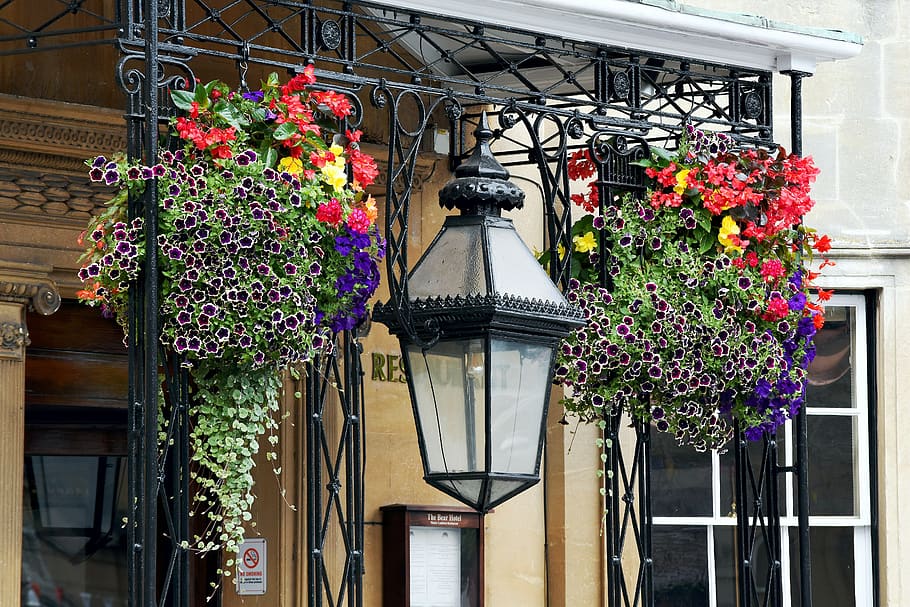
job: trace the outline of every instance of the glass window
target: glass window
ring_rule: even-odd
[[[656,607],[702,607],[708,604],[708,553],[707,538],[704,527],[694,526],[669,526],[654,528],[652,535],[652,544],[654,559],[654,590]]]
[[[813,603],[827,607],[853,607],[857,605],[871,605],[871,595],[867,602],[856,602],[856,567],[852,556],[855,552],[854,539],[855,531],[853,527],[826,527],[814,526],[810,530],[812,593]],[[799,605],[799,589],[798,544],[794,536],[794,541],[790,542],[791,597],[794,605]],[[795,536],[796,530],[790,532]]]
[[[122,521],[127,513],[125,458],[119,456],[27,455],[25,459],[23,514],[22,590],[21,605],[25,607],[76,605],[90,607],[126,607],[127,592],[126,583],[126,534]]]
[[[712,516],[711,485],[712,464],[710,452],[697,452],[690,448],[678,446],[674,438],[666,433],[653,432],[651,436],[651,485],[662,489],[652,493],[652,511],[655,516],[673,516],[677,517],[698,516]]]
[[[872,372],[865,357],[869,347],[865,296],[837,294],[826,307],[826,324],[816,338],[817,355],[810,368],[807,392],[807,420],[813,602],[826,607],[873,607],[873,603],[870,437],[870,410],[868,380]],[[655,597],[658,605],[713,607],[737,607],[736,532],[735,453],[700,453],[676,446],[671,436],[654,432],[652,436],[653,540]],[[780,474],[778,489],[781,518],[782,587],[797,605],[800,588],[796,481],[793,475]],[[768,571],[767,538],[756,532],[750,558],[756,591],[762,600],[769,588],[758,572]],[[777,435],[779,465],[794,465],[794,430],[791,422]],[[750,458],[761,463],[762,442],[749,444]]]

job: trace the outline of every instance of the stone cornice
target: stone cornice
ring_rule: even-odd
[[[13,165],[25,164],[34,167],[78,172],[84,174],[84,160],[100,153],[109,153],[126,148],[126,129],[122,113],[110,109],[4,95],[0,95],[0,162]]]
[[[109,154],[126,149],[126,127],[122,113],[110,109],[4,95],[0,94],[0,213],[26,216],[67,218],[84,222],[101,208],[111,196],[111,190],[88,182],[85,160],[100,154]],[[422,154],[417,157],[410,187],[414,191],[420,190],[434,175],[440,157],[434,154]],[[384,145],[364,143],[362,148],[377,160],[380,172],[375,184],[369,190],[375,195],[384,195],[388,176],[387,167],[388,148]]]

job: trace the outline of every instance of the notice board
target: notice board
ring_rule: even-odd
[[[483,517],[478,513],[468,508],[407,505],[396,504],[382,507],[383,519],[383,607],[483,607]]]

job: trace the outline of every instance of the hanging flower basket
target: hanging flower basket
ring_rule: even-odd
[[[377,208],[364,190],[378,174],[374,160],[358,149],[359,132],[336,133],[335,125],[353,111],[347,97],[332,91],[311,91],[315,79],[312,66],[283,85],[273,73],[258,91],[238,92],[218,81],[171,93],[174,104],[186,114],[171,121],[184,149],[162,152],[153,166],[141,166],[121,158],[89,160],[91,180],[120,188],[103,213],[91,221],[81,240],[86,248],[78,277],[86,283],[79,299],[115,317],[126,330],[129,286],[139,278],[147,254],[142,218],[128,219],[126,201],[157,181],[158,220],[159,318],[163,346],[184,357],[191,376],[190,435],[197,508],[210,518],[207,532],[195,538],[190,548],[238,550],[253,499],[252,461],[266,432],[271,450],[276,441],[282,373],[332,349],[334,333],[355,327],[367,314],[367,303],[379,284],[378,262],[385,249],[376,224]]]
[[[564,407],[584,421],[598,421],[622,411],[674,435],[678,442],[702,450],[724,446],[737,422],[750,440],[772,432],[802,407],[806,370],[814,355],[813,336],[825,321],[821,304],[831,294],[819,288],[813,302],[812,254],[829,250],[830,240],[802,224],[802,217],[814,206],[808,191],[818,172],[811,159],[760,149],[733,149],[731,140],[723,134],[709,135],[689,127],[675,153],[654,149],[651,158],[640,163],[652,181],[643,199],[628,194],[600,209],[596,186],[572,199],[595,215],[585,215],[573,225],[572,278],[567,298],[584,309],[589,323],[565,340],[557,362],[556,383],[568,388]],[[596,168],[584,150],[571,158],[570,173],[575,179],[590,179]],[[547,252],[540,261],[551,261]]]

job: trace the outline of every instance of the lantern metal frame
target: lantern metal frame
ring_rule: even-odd
[[[413,289],[407,303],[408,314],[401,313],[394,300],[376,307],[373,318],[387,326],[400,340],[426,481],[431,485],[483,513],[538,483],[556,349],[572,330],[584,324],[584,314],[564,298],[522,241],[511,221],[501,217],[502,210],[521,209],[525,193],[509,180],[509,173],[494,157],[489,145],[493,135],[485,113],[475,132],[476,145],[470,157],[455,170],[455,178],[439,191],[440,207],[461,210],[461,216],[450,216],[407,278]],[[426,404],[420,402],[412,353],[418,348],[424,357],[438,345],[466,343],[478,340],[483,342],[483,403],[471,403],[472,392],[464,390],[465,412],[482,406],[483,428],[465,429],[464,448],[475,453],[479,433],[483,433],[483,464],[475,462],[473,471],[433,471],[426,432],[432,431],[422,413]],[[534,412],[542,417],[537,425],[534,468],[523,473],[494,470],[492,412],[493,343],[500,340],[544,347],[550,352],[546,381]],[[478,281],[473,268],[467,291],[453,292],[450,281],[437,281],[435,261],[446,252],[438,252],[448,230],[474,231],[483,275]],[[512,293],[501,290],[492,234],[496,230],[504,230],[517,244],[515,251],[532,265],[513,269],[524,272],[526,291]],[[431,391],[429,395],[433,400],[441,451],[445,467],[445,429],[439,426],[439,402],[432,386],[433,375],[426,362]],[[471,499],[455,485],[465,481],[481,481],[476,499]],[[500,483],[513,483],[515,488],[501,493],[493,491]],[[469,371],[465,368],[464,389],[471,382]],[[431,285],[421,284],[421,278],[427,278]],[[542,297],[530,297],[525,294],[538,294]],[[467,269],[454,267],[455,272]]]

